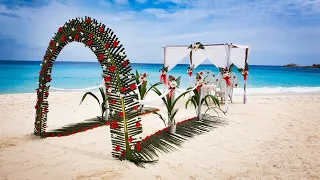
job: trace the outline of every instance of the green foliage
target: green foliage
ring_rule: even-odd
[[[145,81],[144,84],[140,85],[138,88],[139,93],[140,97],[140,100],[144,100],[149,91],[154,87],[159,85],[163,83],[161,82],[159,82],[152,85],[151,83],[149,88],[147,88],[147,81]],[[140,80],[139,82],[140,78],[142,75],[136,70],[135,78],[136,84],[139,84],[140,82]]]
[[[194,91],[193,89],[194,95],[190,97],[187,101],[185,105],[186,110],[187,109],[190,102],[192,103],[196,111],[199,107],[199,102],[201,106],[205,103],[206,107],[207,105],[207,110],[205,111],[205,115],[206,114],[208,110],[212,109],[213,110],[219,115],[218,111],[216,110],[219,110],[224,113],[220,108],[219,100],[214,96],[209,94],[205,96],[200,100],[200,93],[195,89]],[[213,101],[215,107],[210,107],[208,100],[212,100],[212,103]],[[193,88],[188,88],[188,90],[191,89]]]
[[[81,105],[83,101],[84,101],[87,96],[88,95],[89,95],[95,99],[96,99],[98,103],[101,110],[101,117],[103,121],[104,119],[104,115],[107,109],[108,109],[107,106],[109,104],[106,104],[108,99],[105,93],[103,88],[100,87],[99,89],[102,99],[102,103],[100,103],[99,99],[96,95],[91,92],[86,92],[83,96],[80,102],[80,106]]]
[[[168,122],[176,123],[171,121],[175,120],[174,119],[174,118],[178,111],[178,109],[175,109],[175,105],[180,98],[186,95],[190,91],[187,91],[181,94],[173,100],[168,96],[170,95],[166,95],[166,97],[163,97],[162,100],[164,103],[166,107],[168,116]],[[158,96],[162,96],[162,93],[155,87],[152,88],[152,89]],[[162,119],[165,123],[165,119],[157,113],[154,114],[158,114],[161,120]]]

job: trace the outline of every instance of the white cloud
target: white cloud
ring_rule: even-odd
[[[1,37],[5,37],[14,40],[21,44],[38,50],[33,53],[29,53],[28,59],[41,59],[46,49],[50,39],[60,26],[69,19],[76,17],[88,15],[100,21],[113,29],[123,44],[130,59],[134,62],[161,62],[162,53],[161,49],[161,45],[172,44],[190,44],[196,41],[200,41],[204,43],[216,43],[233,42],[239,44],[248,44],[252,46],[252,50],[257,54],[261,53],[280,54],[289,56],[293,55],[310,54],[320,56],[318,49],[320,45],[320,23],[302,26],[302,25],[292,27],[288,22],[292,20],[291,16],[285,14],[282,19],[276,19],[274,15],[280,12],[280,7],[281,3],[272,4],[268,4],[269,0],[265,0],[258,4],[254,4],[248,3],[244,8],[240,5],[233,7],[228,7],[219,1],[198,1],[194,0],[188,9],[183,9],[172,8],[167,10],[154,8],[145,9],[140,12],[125,10],[116,11],[115,8],[105,1],[100,2],[103,7],[90,9],[85,7],[75,6],[71,3],[63,3],[53,2],[46,6],[39,8],[31,8],[23,7],[13,10],[8,10],[4,6],[0,6],[0,13],[5,14],[15,15],[20,18],[0,15],[0,24],[2,28],[0,32]],[[93,54],[86,51],[82,44],[76,43],[72,43],[63,50],[58,59],[73,60],[95,61]],[[295,7],[296,9],[301,8],[301,12],[308,15],[318,13],[318,9],[308,10],[303,10],[308,6],[305,1],[301,1],[300,6]],[[258,59],[252,59],[253,63],[261,64]],[[313,3],[311,7],[320,5]]]

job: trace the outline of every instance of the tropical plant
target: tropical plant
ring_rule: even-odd
[[[106,113],[108,108],[109,110],[107,99],[108,101],[108,98],[105,93],[104,89],[101,86],[99,89],[102,99],[102,100],[101,104],[100,101],[98,97],[93,93],[91,92],[87,92],[83,95],[79,105],[81,105],[83,101],[84,101],[88,94],[89,95],[93,97],[93,98],[97,100],[98,103],[101,110],[101,119],[103,122],[104,118],[105,111]],[[106,116],[107,116],[109,115],[107,113]],[[108,121],[108,117],[107,117],[107,119]]]
[[[219,100],[214,96],[210,94],[206,95],[205,96],[201,98],[201,102],[200,99],[200,94],[197,89],[194,89],[193,91],[194,95],[189,98],[186,102],[185,107],[187,109],[190,102],[192,103],[195,109],[199,119],[200,119],[200,110],[199,106],[202,106],[205,102],[205,104],[207,107],[207,108],[204,114],[205,114],[210,110],[214,110],[217,114],[219,117],[219,112],[216,110],[219,110],[224,113],[220,108]],[[212,100],[214,104],[215,107],[210,107],[208,101],[208,100]],[[189,91],[192,88],[188,88]]]
[[[171,126],[170,132],[172,133],[176,133],[175,132],[176,127],[175,116],[179,110],[174,108],[177,102],[180,98],[186,96],[184,95],[190,92],[188,91],[187,91],[181,94],[177,97],[175,99],[175,91],[174,89],[170,91],[172,92],[166,95],[166,96],[161,98],[165,105],[166,106],[168,118],[167,119],[167,123],[166,125],[166,120],[162,115],[155,111],[153,113],[158,115],[161,120],[163,121],[165,126]],[[152,90],[159,96],[163,96],[163,95],[156,87],[152,87]],[[179,87],[181,77],[178,78],[173,80],[177,83],[175,87]],[[172,78],[174,77],[172,76],[171,76]]]
[[[159,82],[154,84],[150,84],[150,86],[151,87],[147,88],[147,81],[146,79],[142,79],[141,81],[141,77],[145,77],[145,78],[149,75],[143,74],[139,74],[138,70],[136,70],[135,78],[136,84],[138,84],[142,83],[138,88],[140,100],[144,100],[149,91],[154,87],[158,86],[159,85],[163,83],[161,82]],[[144,112],[143,105],[141,105],[141,112]]]

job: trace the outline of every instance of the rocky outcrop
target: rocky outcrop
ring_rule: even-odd
[[[282,67],[291,67],[306,68],[320,68],[320,64],[314,64],[311,66],[301,66],[297,64],[292,63],[290,64],[285,65]]]

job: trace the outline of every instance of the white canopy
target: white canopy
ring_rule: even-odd
[[[195,68],[205,61],[207,58],[211,62],[217,67],[225,68],[232,63],[239,68],[244,68],[247,60],[249,49],[250,47],[246,45],[229,44],[212,44],[204,45],[204,49],[200,49],[193,51],[192,56],[192,63]],[[177,46],[163,46],[164,56],[164,65],[168,67],[168,71],[169,71],[182,61],[185,57],[189,55],[191,49],[188,49],[188,45],[179,45]],[[233,50],[228,51],[230,46]]]
[[[230,65],[233,64],[239,68],[245,69],[245,65],[248,59],[248,57],[250,46],[244,45],[240,45],[229,43],[223,44],[211,44],[203,45],[205,49],[200,49],[194,50],[188,49],[189,45],[167,46],[162,46],[163,50],[164,60],[164,66],[167,67],[169,72],[173,68],[187,56],[192,50],[192,62],[190,62],[190,65],[193,65],[195,69],[198,66],[207,59],[213,63],[216,67],[221,68],[229,68]],[[228,110],[228,92],[226,87],[225,94],[225,112],[229,111]],[[244,82],[244,103],[246,103],[246,79]],[[192,84],[192,80],[190,75],[191,84]]]

